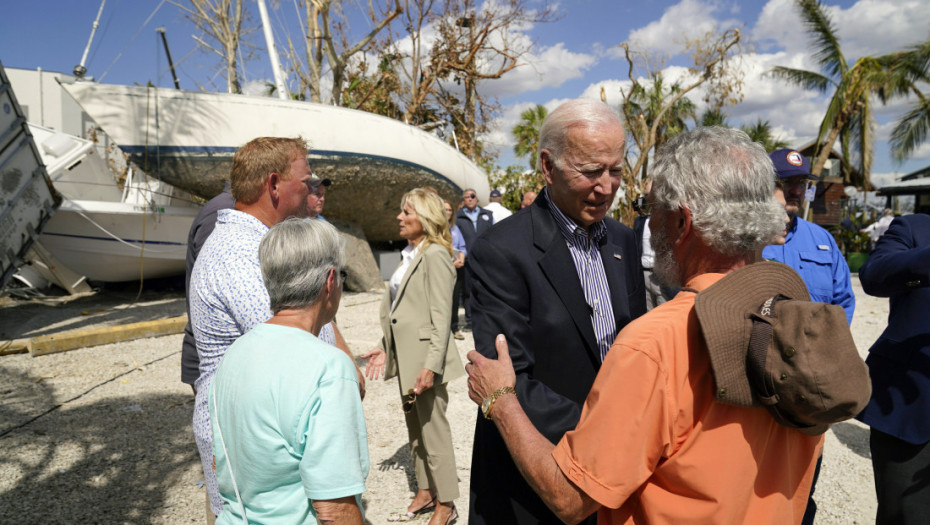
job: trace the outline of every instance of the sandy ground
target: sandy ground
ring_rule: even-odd
[[[26,354],[0,356],[0,523],[134,523],[173,524],[202,522],[204,507],[202,479],[191,427],[193,400],[190,388],[180,382],[180,334],[82,349],[34,358]],[[184,313],[183,295],[170,287],[146,291],[135,301],[136,289],[114,289],[64,302],[57,300],[40,302],[0,301],[0,341],[72,328],[117,324],[176,316]],[[404,509],[415,487],[396,381],[370,383],[364,404],[368,426],[371,467],[364,496],[367,521],[372,524],[383,524],[390,513]],[[817,490],[819,524],[873,523],[876,504],[869,457],[867,428],[855,421],[837,424],[827,433],[824,464]],[[456,500],[461,524],[467,523],[467,497],[475,406],[467,397],[465,378],[451,382],[449,409],[462,495]],[[346,293],[338,318],[340,326],[356,356],[365,352],[381,338],[377,316],[380,294]],[[864,295],[854,276],[858,304],[852,329],[862,355],[885,327],[888,301]],[[473,345],[470,334],[457,344],[462,357]]]

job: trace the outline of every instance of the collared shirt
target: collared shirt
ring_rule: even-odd
[[[717,401],[708,351],[693,312],[695,293],[682,293],[624,327],[600,369],[575,430],[567,432],[551,453],[563,473],[581,490],[601,505],[598,524],[760,523],[767,524],[800,523],[806,507],[822,436],[808,436],[778,424],[764,408],[731,406]],[[691,279],[686,286],[702,291],[718,281],[724,274],[702,274]]]
[[[761,253],[764,258],[781,262],[793,268],[800,276],[808,289],[812,301],[838,305],[844,308],[849,323],[851,323],[855,307],[855,296],[852,288],[849,267],[831,234],[822,227],[795,216],[793,227],[788,231],[785,244],[766,246]]]
[[[454,251],[460,252],[464,255],[467,255],[467,248],[463,237],[460,229],[457,225],[453,224],[450,227],[450,232],[452,240],[452,246]]]
[[[463,207],[462,210],[465,215],[472,223],[473,227],[477,228],[477,222],[480,212],[481,208],[477,206],[473,210],[469,210],[467,207]]]
[[[213,511],[218,515],[222,510],[222,501],[218,493],[215,474],[213,470],[212,429],[209,417],[207,393],[218,365],[230,345],[253,327],[271,318],[270,299],[262,280],[257,248],[269,228],[254,216],[234,209],[218,210],[216,227],[203,246],[192,271],[188,293],[191,323],[194,332],[199,359],[200,375],[194,384],[197,390],[194,409],[193,426]],[[320,332],[320,339],[334,346],[335,340],[331,324]]]
[[[554,205],[548,195],[548,190],[544,190],[541,195],[550,203],[548,207],[566,242],[584,292],[602,362],[617,334],[617,328],[612,306],[610,292],[599,247],[606,240],[607,228],[602,220],[592,225],[590,237],[587,231],[579,226]]]
[[[400,264],[393,274],[389,282],[392,304],[392,311],[396,301],[397,293],[411,263],[418,253],[418,246],[409,243],[401,252],[402,259]]]
[[[643,226],[641,263],[644,270],[652,270],[654,265],[654,259],[655,253],[651,246],[651,232],[649,226],[650,218],[648,215]]]

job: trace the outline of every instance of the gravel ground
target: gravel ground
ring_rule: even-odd
[[[175,335],[81,349],[34,358],[24,353],[0,357],[0,523],[134,523],[173,524],[202,522],[204,507],[202,479],[191,427],[193,400],[190,388],[179,381],[181,335]],[[184,298],[175,290],[147,291],[134,303],[135,289],[104,292],[66,302],[59,300],[40,302],[0,301],[0,339],[16,339],[62,329],[150,320],[183,314]],[[390,513],[404,509],[413,492],[413,473],[395,380],[369,383],[364,405],[368,427],[371,467],[364,499],[369,524],[382,524]],[[873,522],[876,507],[869,455],[867,427],[855,421],[837,424],[827,433],[823,467],[817,488],[818,524],[854,524]],[[465,378],[451,382],[449,410],[462,494],[456,501],[462,525],[467,522],[467,495],[475,406],[467,397]],[[356,356],[364,353],[381,338],[378,321],[379,293],[346,293],[338,318],[341,329]],[[852,327],[857,345],[863,355],[885,326],[888,301],[865,296],[854,277],[858,305]],[[456,341],[461,357],[474,345],[469,333],[464,341]]]

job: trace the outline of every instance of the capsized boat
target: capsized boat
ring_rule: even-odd
[[[54,187],[65,197],[61,205],[45,226],[38,238],[39,250],[50,252],[55,262],[46,265],[53,267],[60,263],[73,272],[93,281],[116,282],[155,278],[184,274],[188,231],[199,209],[186,195],[160,181],[148,178],[129,167],[122,190],[117,184],[112,172],[96,152],[91,141],[32,124],[28,124]],[[58,284],[70,291],[75,283],[58,280]]]
[[[332,179],[324,213],[328,218],[359,224],[370,241],[399,240],[396,218],[402,194],[415,187],[432,186],[445,198],[456,204],[465,188],[474,188],[482,201],[489,191],[487,175],[472,161],[434,135],[399,121],[357,110],[308,102],[242,95],[191,92],[164,88],[111,85],[85,81],[78,81],[61,85],[113,141],[144,171],[169,184],[204,198],[210,198],[221,191],[230,169],[233,155],[240,146],[258,136],[302,136],[311,144],[310,165],[316,175]]]

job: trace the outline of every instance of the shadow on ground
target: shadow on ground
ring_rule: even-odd
[[[870,433],[869,429],[850,422],[841,422],[831,426],[831,429],[839,441],[851,451],[863,458],[870,459],[869,437]]]
[[[28,422],[48,409],[53,392],[36,378],[0,367],[0,377],[4,378],[0,399],[0,467],[5,474],[0,483],[0,508],[7,518],[15,517],[15,523],[152,523],[160,508],[170,504],[165,500],[169,488],[178,484],[184,474],[197,459],[196,449],[191,445],[191,423],[192,397],[188,395],[131,396],[110,398],[87,405],[65,406]],[[30,389],[25,385],[40,385]]]
[[[403,470],[406,477],[409,491],[414,493],[417,489],[417,485],[415,477],[415,471],[410,451],[410,444],[404,444],[390,457],[379,463],[378,467],[380,471],[393,470]]]
[[[122,283],[107,283],[98,287],[92,293],[76,296],[43,296],[27,300],[5,297],[0,305],[0,341],[31,337],[95,326],[110,326],[175,317],[186,313],[183,277],[177,278],[154,279],[143,283],[141,294],[138,282]]]

